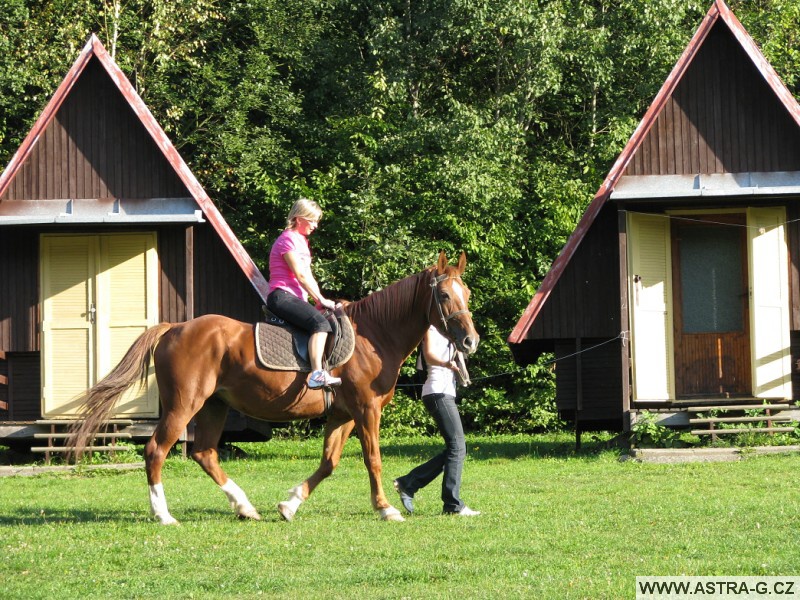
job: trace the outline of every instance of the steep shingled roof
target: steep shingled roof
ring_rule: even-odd
[[[800,126],[800,106],[763,55],[753,40],[723,0],[714,0],[706,16],[664,83],[641,121],[595,195],[561,252],[552,265],[534,296],[518,321],[508,339],[509,344],[520,344],[525,341],[528,332],[534,323],[575,252],[602,208],[609,199],[619,179],[654,124],[665,105],[670,98],[715,24],[721,21],[725,24],[795,122]]]
[[[92,34],[75,62],[0,177],[0,198],[4,194],[60,108],[93,57],[97,59],[164,156],[176,173],[256,291],[264,301],[269,291],[268,283],[214,204],[188,167],[127,78],[111,57],[96,35]]]

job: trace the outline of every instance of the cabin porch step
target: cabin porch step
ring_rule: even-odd
[[[771,415],[761,415],[763,416],[743,417],[724,417],[702,418],[689,418],[689,424],[716,423],[743,423],[768,421],[775,422],[787,422],[791,421],[791,418],[787,416]]]
[[[77,447],[67,446],[35,446],[30,448],[32,452],[40,453],[63,452],[69,452],[74,451]],[[84,451],[89,452],[113,452],[122,450],[119,446],[110,446],[88,446],[84,448]]]
[[[795,426],[787,425],[794,419],[786,411],[798,408],[794,404],[773,401],[765,404],[746,403],[693,406],[686,407],[686,411],[689,415],[689,425],[696,427],[690,431],[694,435],[711,435],[712,439],[719,435],[725,436],[746,433],[766,433],[771,435],[778,433],[789,433],[795,430]],[[717,427],[723,425],[741,425],[737,427]],[[697,426],[707,426],[701,429]]]
[[[714,436],[719,435],[737,434],[746,433],[786,433],[795,431],[795,427],[747,427],[743,428],[711,429],[701,429],[691,430],[691,434],[696,435],[710,435]]]
[[[64,445],[71,435],[69,430],[80,420],[77,419],[43,419],[35,421],[37,425],[46,427],[50,430],[44,432],[34,433],[33,437],[38,441],[43,441],[47,445],[31,447],[31,452],[44,453],[45,457],[45,463],[49,464],[52,455],[60,453],[67,453],[75,451],[77,447]],[[99,432],[89,441],[89,445],[84,450],[88,452],[107,452],[113,456],[115,452],[122,450],[117,444],[118,441],[132,439],[132,434],[120,430],[128,426],[133,425],[133,421],[129,419],[111,419],[102,423]]]
[[[785,403],[772,403],[770,404],[747,404],[725,405],[713,405],[689,406],[682,408],[688,412],[731,411],[747,411],[758,410],[781,411],[795,409],[799,407]]]
[[[50,439],[54,440],[61,439],[65,439],[69,438],[71,434],[65,432],[61,433],[35,433],[33,437],[36,439]],[[100,432],[95,435],[95,438],[131,439],[132,435],[128,433],[118,432]]]

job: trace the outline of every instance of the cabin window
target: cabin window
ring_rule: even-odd
[[[741,234],[737,227],[693,226],[682,228],[680,234],[680,262],[682,289],[683,327],[684,333],[703,333],[740,331],[744,328],[741,304],[742,289]]]

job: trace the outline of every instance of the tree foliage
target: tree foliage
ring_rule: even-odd
[[[6,164],[90,34],[95,31],[125,72],[257,262],[265,268],[269,245],[281,228],[287,209],[300,194],[317,199],[326,211],[323,225],[313,240],[320,282],[330,294],[355,299],[433,263],[439,250],[468,254],[467,280],[473,291],[473,312],[484,341],[470,368],[479,383],[465,393],[464,411],[472,427],[483,431],[535,429],[554,425],[553,372],[545,365],[519,369],[512,360],[505,340],[575,224],[707,10],[707,3],[694,0],[285,0],[0,0],[0,161]],[[798,92],[800,11],[794,0],[731,0],[730,4],[792,90]],[[387,420],[401,428],[405,416],[415,423],[417,410],[403,387]]]

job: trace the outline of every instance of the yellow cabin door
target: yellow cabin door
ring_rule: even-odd
[[[751,338],[753,395],[760,398],[792,399],[791,372],[788,252],[785,229],[786,214],[784,208],[748,208],[747,219],[749,236],[750,292],[752,300],[751,323],[752,334]]]
[[[156,233],[150,233],[92,235],[41,235],[42,377],[42,415],[49,418],[74,416],[81,410],[76,397],[104,377],[118,362],[139,334],[158,322]],[[158,396],[152,369],[145,386],[133,388],[118,401],[113,413],[114,417],[158,417]]]
[[[632,364],[632,384],[633,399],[637,401],[661,401],[675,398],[671,301],[672,297],[671,278],[670,222],[667,217],[628,213],[628,253],[630,317]]]

